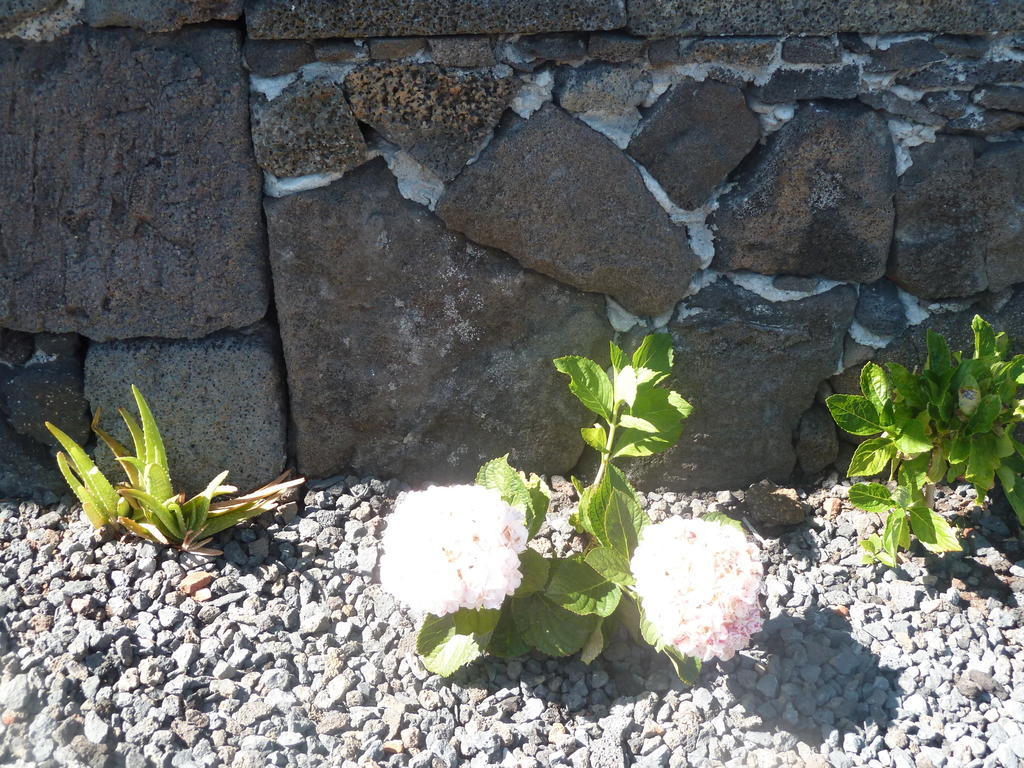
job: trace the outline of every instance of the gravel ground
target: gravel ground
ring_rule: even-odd
[[[1012,516],[1000,506],[972,512],[968,552],[943,558],[915,557],[897,572],[859,564],[858,538],[878,522],[844,503],[846,486],[829,484],[803,493],[813,512],[807,523],[781,532],[759,531],[766,567],[766,623],[748,653],[723,664],[708,664],[698,686],[686,690],[653,652],[622,641],[589,668],[576,660],[481,660],[449,681],[426,673],[414,654],[414,622],[374,581],[379,536],[398,484],[336,477],[278,516],[222,537],[225,556],[210,561],[134,541],[101,541],[68,505],[0,504],[0,764],[118,766],[565,766],[852,766],[1024,766],[1024,633],[1017,596],[1024,593],[1024,554]],[[713,505],[745,516],[741,493],[711,495],[649,494],[652,516],[699,513]],[[568,527],[569,486],[557,480],[559,516],[541,546],[562,552],[576,544]],[[214,575],[207,591],[188,597],[179,590],[185,575],[202,569]],[[945,491],[939,503],[946,511],[967,513],[970,490]]]

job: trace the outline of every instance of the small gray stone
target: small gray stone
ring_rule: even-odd
[[[797,37],[788,39],[783,43],[782,52],[782,60],[792,64],[835,64],[841,61],[840,49],[837,43],[827,37]]]
[[[560,106],[572,112],[598,111],[618,113],[640,105],[647,96],[651,85],[650,74],[635,66],[615,66],[598,61],[573,68],[569,68],[559,71],[556,92]]]
[[[109,730],[108,724],[102,720],[94,711],[90,711],[85,714],[83,728],[83,732],[86,738],[91,742],[95,744],[102,744],[106,741]]]

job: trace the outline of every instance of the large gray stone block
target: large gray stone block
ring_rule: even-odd
[[[85,0],[83,16],[90,25],[98,27],[129,27],[142,29],[148,32],[163,32],[176,30],[187,24],[194,24],[215,20],[237,20],[242,14],[242,0]]]
[[[870,33],[933,31],[962,34],[985,33],[994,30],[1016,30],[1024,26],[1024,5],[1016,0],[643,0],[629,0],[629,29],[638,34],[656,36],[676,34],[696,35],[825,34],[847,31]]]
[[[498,248],[514,256],[521,264],[582,290],[609,294],[637,314],[658,315],[668,311],[683,296],[698,265],[681,227],[675,226],[645,186],[638,170],[608,139],[553,105],[547,105],[526,122],[518,121],[497,136],[474,162],[447,188],[436,209],[447,225],[478,243]]]
[[[889,277],[912,293],[930,299],[968,296],[989,289],[997,292],[1024,279],[1024,228],[1021,224],[1021,211],[1024,207],[1024,146],[1019,143],[986,144],[965,138],[940,136],[936,142],[911,149],[913,164],[901,178],[896,198],[897,222]]]
[[[884,274],[892,237],[896,181],[895,158],[891,135],[883,118],[860,105],[826,105],[813,103],[801,107],[794,118],[773,135],[735,188],[725,195],[712,221],[717,229],[714,267],[723,271],[748,270],[764,274],[815,275],[843,281],[874,282]]]
[[[174,486],[192,494],[200,490],[221,471],[229,470],[228,482],[244,491],[272,480],[282,471],[286,457],[286,423],[284,386],[276,340],[270,330],[258,327],[244,332],[221,332],[200,340],[136,340],[91,344],[85,362],[85,391],[93,410],[101,407],[106,415],[102,424],[130,447],[128,432],[116,411],[119,405],[136,412],[130,386],[137,385],[151,406],[165,442]],[[101,466],[111,479],[124,479],[106,445],[96,449]]]
[[[687,422],[680,443],[669,452],[631,464],[627,471],[642,487],[703,488],[741,488],[764,478],[783,483],[795,467],[794,437],[803,414],[813,403],[818,385],[835,371],[857,297],[853,287],[839,286],[821,294],[793,301],[770,302],[721,278],[687,301],[669,328],[675,339],[677,354],[671,386],[691,402],[695,410]]]
[[[366,164],[327,187],[265,201],[278,315],[287,367],[298,466],[311,476],[326,476],[351,466],[360,471],[412,480],[469,480],[483,461],[510,452],[512,463],[535,472],[566,473],[574,466],[583,449],[578,429],[587,419],[550,361],[561,354],[605,354],[610,335],[602,298],[582,294],[522,268],[511,259],[451,233],[425,208],[402,198],[382,159]]]
[[[6,213],[0,233],[0,325],[26,331],[77,332],[99,340],[137,336],[196,337],[221,328],[250,324],[264,315],[268,298],[259,202],[260,181],[249,136],[247,82],[241,66],[239,34],[233,29],[193,27],[169,36],[147,36],[137,31],[76,29],[67,37],[46,45],[0,40],[0,206]]]
[[[257,38],[303,38],[473,34],[607,30],[623,27],[626,21],[624,0],[569,0],[563,3],[546,0],[448,0],[441,4],[434,0],[281,0],[246,0],[246,19],[250,36]]]
[[[58,4],[60,0],[0,0],[0,33],[8,32],[21,22],[36,15],[41,14],[51,9]]]

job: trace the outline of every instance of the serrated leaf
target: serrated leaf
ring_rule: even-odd
[[[637,396],[637,389],[638,383],[636,370],[631,366],[628,366],[616,372],[614,383],[614,397],[616,402],[622,402],[628,407],[632,407]]]
[[[923,504],[913,506],[909,510],[910,526],[916,536],[929,551],[936,552],[960,551],[962,548],[954,530],[944,518]]]
[[[448,676],[483,654],[500,617],[500,610],[473,610],[463,609],[455,613],[439,617],[432,615],[427,616],[417,638],[417,649],[421,656],[425,667],[430,671],[443,676]]]
[[[895,457],[896,450],[891,439],[887,438],[872,438],[861,443],[854,452],[848,471],[848,477],[872,476],[881,473]]]
[[[975,347],[974,358],[977,359],[996,355],[997,351],[996,336],[993,327],[979,315],[975,315],[972,321],[972,328],[974,336],[974,343]]]
[[[567,610],[557,605],[540,593],[523,598],[515,598],[512,602],[512,612],[516,627],[523,640],[532,647],[550,656],[563,657],[579,651],[585,644],[600,619],[595,615],[580,615]]]
[[[937,333],[929,329],[927,332],[927,341],[928,355],[926,365],[926,370],[933,372],[941,376],[947,373],[952,368],[952,359],[948,344],[944,337]]]
[[[555,368],[570,377],[570,389],[588,409],[610,422],[614,408],[612,383],[605,371],[593,361],[579,356],[569,356],[554,359]]]
[[[880,366],[872,362],[868,362],[863,366],[860,376],[860,384],[862,393],[875,407],[879,414],[883,414],[886,404],[891,401],[892,394],[889,378],[885,370]]]
[[[741,522],[721,512],[708,512],[702,516],[702,519],[709,522],[715,522],[730,527],[734,528],[739,531],[745,533]]]
[[[593,427],[587,428],[581,428],[581,434],[585,443],[596,450],[602,453],[607,453],[607,433],[604,427],[596,423]]]
[[[147,402],[138,388],[132,384],[132,391],[139,412],[145,444],[146,455],[142,457],[146,463],[158,465],[162,470],[161,477],[165,475],[168,479],[167,486],[170,487],[170,476],[165,447],[154,416]],[[162,498],[158,494],[156,498]]]
[[[878,514],[885,514],[896,505],[891,493],[887,487],[879,483],[859,483],[852,486],[849,491],[849,499],[852,504],[863,510]]]
[[[584,562],[571,559],[551,560],[551,577],[544,594],[556,604],[577,614],[607,617],[613,613],[621,597],[621,589]]]
[[[526,654],[530,651],[530,647],[521,637],[515,625],[511,610],[511,603],[509,602],[501,609],[499,619],[490,637],[487,647],[487,652],[501,658],[512,658]]]
[[[666,377],[671,374],[674,354],[672,337],[667,332],[647,335],[632,356],[632,364],[637,370],[646,369],[653,372],[662,378]]]
[[[878,410],[873,403],[863,396],[842,394],[833,394],[826,399],[826,404],[833,418],[839,427],[850,434],[861,435],[872,435],[877,434],[885,430]]]
[[[901,425],[899,434],[894,440],[897,450],[904,455],[913,456],[932,450],[932,441],[926,431],[927,416],[909,421]]]
[[[479,486],[496,490],[505,502],[524,511],[525,521],[530,537],[534,536],[542,523],[547,510],[547,499],[532,492],[527,482],[519,472],[509,465],[507,455],[492,460],[484,464],[478,472],[475,482]]]
[[[602,620],[596,626],[581,650],[580,658],[583,663],[588,665],[594,661],[603,651],[605,646],[604,621]]]
[[[611,547],[628,559],[637,545],[639,533],[649,521],[636,494],[621,471],[609,463],[607,471],[599,484],[586,489],[580,503],[580,515],[586,517],[591,530],[603,546]]]
[[[520,571],[522,575],[522,580],[519,587],[514,594],[518,597],[524,597],[537,592],[543,591],[547,585],[550,574],[550,559],[544,557],[531,548],[527,548],[520,555]]]
[[[1002,409],[1002,401],[997,395],[989,394],[982,397],[968,424],[968,433],[973,434],[982,434],[992,431],[993,426]]]
[[[619,371],[628,364],[626,356],[623,350],[616,344],[612,341],[609,341],[610,355],[610,359],[612,366],[615,371]]]
[[[891,512],[886,522],[882,537],[883,549],[895,560],[896,554],[900,548],[909,546],[909,528],[906,511],[902,509],[896,509]]]
[[[584,559],[588,565],[608,580],[621,586],[631,586],[636,583],[631,572],[629,560],[620,553],[608,547],[597,547],[588,552]]]
[[[916,376],[903,366],[897,363],[887,363],[886,368],[888,369],[893,386],[897,392],[911,408],[918,409],[924,406],[924,398],[921,386]]]
[[[631,428],[626,423],[616,439],[613,457],[633,457],[650,455],[668,450],[677,442],[683,431],[683,423],[692,411],[692,406],[680,395],[674,391],[645,386],[638,391],[634,404],[625,415],[640,422],[628,422],[641,424],[642,428]]]

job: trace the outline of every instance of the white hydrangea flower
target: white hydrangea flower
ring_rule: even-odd
[[[762,622],[758,596],[763,576],[763,568],[757,550],[738,529],[709,521],[672,518],[645,528],[632,559],[632,569],[645,613],[663,639],[677,648],[682,654],[706,661],[716,657],[726,661],[749,643],[750,636],[761,629]]]
[[[506,503],[496,490],[471,485],[435,486],[422,491],[406,493],[399,498],[394,511],[388,518],[382,544],[381,585],[410,608],[440,616],[464,609],[500,608],[505,598],[518,588],[522,579],[518,555],[527,547],[527,532],[523,511]]]

